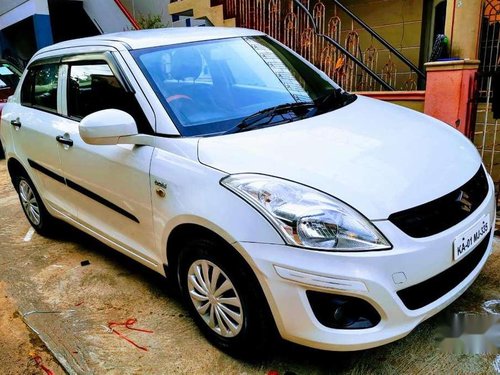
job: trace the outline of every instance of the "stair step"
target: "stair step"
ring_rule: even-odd
[[[197,19],[206,18],[215,26],[236,27],[236,18],[224,19],[224,10],[222,5],[211,6],[211,0],[180,0],[178,1],[172,2],[168,5],[169,13],[172,15],[187,16],[191,16]]]

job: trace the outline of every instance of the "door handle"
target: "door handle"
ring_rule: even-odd
[[[64,136],[59,135],[55,137],[58,142],[68,146],[73,146],[73,140]]]
[[[18,118],[14,120],[12,120],[10,121],[11,125],[15,127],[19,127],[20,128],[22,124],[23,123],[21,123],[19,118]]]

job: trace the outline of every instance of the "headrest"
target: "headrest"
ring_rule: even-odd
[[[180,80],[185,80],[186,78],[197,79],[200,75],[202,71],[202,58],[197,48],[189,47],[185,47],[177,50],[175,52],[172,56],[171,65],[171,75],[173,79]]]

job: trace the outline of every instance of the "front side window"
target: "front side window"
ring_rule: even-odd
[[[137,124],[139,132],[148,134],[152,133],[152,129],[133,93],[127,92],[123,87],[107,63],[103,61],[96,61],[69,66],[68,94],[67,107],[69,116],[74,119],[79,120],[88,115],[95,112],[106,109],[118,109],[129,113],[135,120]]]
[[[57,98],[58,74],[59,64],[46,64],[44,65],[40,65],[30,68],[24,81],[21,93],[21,101],[23,105],[30,106],[53,112],[57,112]]]
[[[188,136],[211,135],[228,132],[250,116],[259,115],[263,111],[279,107],[279,117],[273,112],[273,118],[265,122],[265,126],[291,121],[298,116],[295,112],[285,112],[294,105],[306,108],[303,104],[310,104],[310,108],[333,92],[339,92],[340,88],[326,76],[313,68],[284,47],[265,37],[250,37],[246,38],[232,38],[149,48],[132,51],[132,54],[182,135]],[[307,110],[303,110],[300,115],[306,114]],[[314,114],[321,113],[315,109]]]

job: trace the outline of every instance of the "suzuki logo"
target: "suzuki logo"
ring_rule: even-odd
[[[457,199],[455,200],[461,204],[461,209],[467,212],[470,212],[472,208],[472,204],[469,200],[469,195],[465,192],[461,190],[459,195]]]

